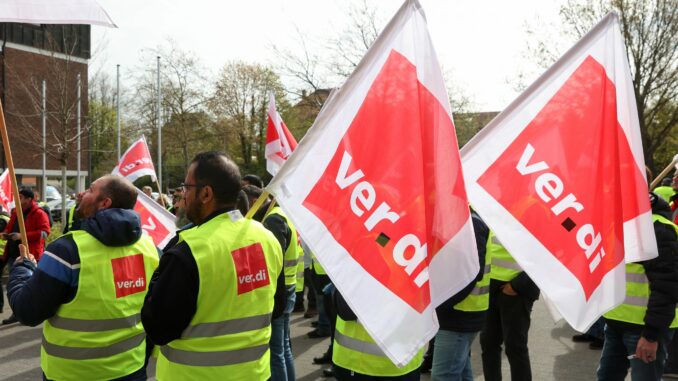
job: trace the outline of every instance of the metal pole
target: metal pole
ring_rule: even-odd
[[[160,56],[157,56],[157,113],[158,135],[158,150],[157,148],[158,156],[158,168],[157,172],[158,178],[158,182],[162,187],[162,137],[161,114],[160,108],[161,102],[160,74]],[[160,193],[162,194],[162,189],[160,189]]]
[[[117,158],[119,162],[121,155],[121,136],[120,113],[120,66],[118,63],[117,67],[116,96],[116,112],[117,134]]]
[[[81,183],[81,75],[79,72],[77,75],[77,143],[76,168],[77,172],[76,185],[76,193],[82,192]]]
[[[42,126],[42,175],[41,198],[44,201],[46,201],[46,188],[47,184],[46,165],[46,82],[44,79],[42,82],[42,114],[41,112]]]

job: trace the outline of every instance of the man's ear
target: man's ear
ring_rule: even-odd
[[[203,204],[206,204],[210,202],[214,197],[214,193],[212,188],[210,185],[206,185],[201,188],[200,198]]]
[[[112,202],[111,198],[107,197],[104,198],[104,199],[100,201],[99,206],[101,207],[98,209],[107,209],[111,207],[112,203]]]

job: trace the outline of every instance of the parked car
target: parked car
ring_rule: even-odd
[[[50,208],[51,214],[54,221],[57,222],[61,221],[62,204],[61,199],[47,203]],[[68,210],[76,204],[76,200],[66,199],[66,210]]]
[[[50,201],[57,200],[61,200],[62,197],[59,191],[58,191],[56,187],[49,185],[46,186],[44,201],[49,203]]]

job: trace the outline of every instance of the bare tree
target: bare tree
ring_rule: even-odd
[[[86,66],[74,59],[77,51],[81,48],[78,31],[81,26],[71,25],[56,25],[54,26],[41,26],[40,30],[49,55],[41,73],[30,73],[24,66],[16,67],[9,64],[6,65],[9,78],[18,84],[24,90],[16,95],[13,103],[22,103],[28,101],[34,111],[28,113],[11,108],[7,109],[7,114],[18,119],[23,127],[22,132],[14,135],[24,146],[35,152],[43,153],[42,140],[42,129],[41,121],[42,105],[42,81],[45,80],[47,85],[46,110],[47,119],[46,128],[46,146],[44,151],[48,157],[57,160],[61,169],[62,199],[62,221],[67,211],[65,207],[67,191],[67,168],[69,161],[75,158],[77,140],[87,135],[87,125],[83,123],[79,135],[76,126],[76,111],[78,103],[77,92],[77,74],[81,75],[81,89],[87,89],[87,75]],[[81,102],[86,103],[87,92],[82,92]],[[86,115],[86,108],[82,107],[82,113]]]
[[[265,163],[264,157],[265,139],[265,134],[267,123],[267,109],[270,93],[274,94],[277,102],[277,106],[281,112],[286,107],[285,90],[278,76],[271,68],[257,64],[249,64],[242,62],[230,62],[223,67],[217,79],[215,92],[211,102],[211,110],[218,118],[225,129],[222,134],[227,138],[234,135],[237,139],[237,146],[228,150],[236,155],[247,170],[256,171],[262,174]]]
[[[157,171],[163,170],[169,176],[163,177],[165,185],[181,181],[192,156],[212,140],[211,121],[207,113],[207,104],[209,100],[210,88],[206,70],[194,53],[180,49],[174,41],[169,40],[165,45],[146,51],[142,58],[143,65],[136,83],[135,106],[135,120],[131,122],[140,130],[147,134],[152,155],[157,158],[157,135],[158,129],[157,110],[157,74],[156,57],[161,57],[161,100],[163,144],[162,150],[163,168],[157,168]]]
[[[667,164],[675,153],[666,148],[668,144],[675,144],[675,136],[678,132],[678,0],[596,0],[576,1],[570,0],[560,8],[560,14],[565,26],[561,34],[569,37],[573,41],[580,38],[610,11],[618,12],[621,24],[621,30],[627,49],[638,111],[646,165],[653,170],[657,169],[656,164]],[[528,51],[545,67],[550,65],[562,52],[562,45],[555,45],[544,39],[540,39],[538,43],[528,47]]]
[[[351,5],[346,10],[349,21],[342,27],[338,27],[339,33],[327,43],[319,44],[297,29],[297,47],[293,51],[272,46],[278,57],[276,69],[284,76],[293,79],[297,87],[291,91],[300,99],[288,117],[290,129],[298,136],[303,136],[312,123],[327,98],[331,88],[337,87],[350,76],[379,35],[386,23],[379,15],[379,10],[365,0]],[[464,112],[475,106],[473,101],[454,78],[450,70],[443,70],[444,77],[452,109],[454,113]]]
[[[340,78],[344,79],[351,75],[354,70],[378,36],[386,23],[378,17],[378,9],[369,5],[366,0],[362,0],[360,3],[351,5],[348,10],[349,22],[336,38],[331,39],[327,46],[331,58],[329,61],[329,69]]]

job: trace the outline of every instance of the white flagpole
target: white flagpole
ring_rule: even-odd
[[[46,82],[44,79],[42,82],[42,114],[41,112],[42,124],[42,177],[41,196],[43,200],[46,200],[46,188],[47,184],[46,167]]]
[[[77,140],[77,144],[76,167],[77,174],[76,183],[76,193],[82,192],[81,185],[81,122],[81,75],[79,72],[77,75]],[[63,195],[64,198],[67,195]]]
[[[160,114],[161,95],[160,82],[160,56],[157,56],[157,111],[158,137],[158,150],[157,148],[158,156],[158,181],[160,188],[162,185],[162,130]],[[162,194],[162,189],[159,189],[160,194]]]
[[[120,66],[118,63],[116,66],[117,77],[116,78],[116,113],[117,135],[117,158],[119,162],[121,155],[121,136],[120,113]]]

